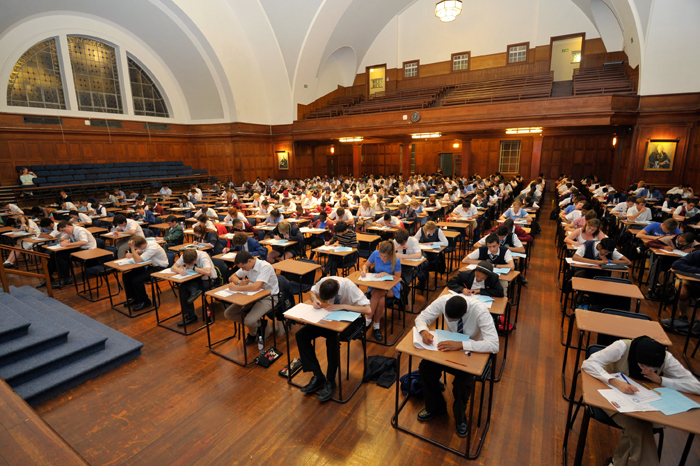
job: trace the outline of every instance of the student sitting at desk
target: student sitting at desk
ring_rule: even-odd
[[[597,213],[593,209],[587,210],[582,209],[583,215],[572,222],[566,225],[565,229],[571,231],[569,230],[579,229],[584,227],[587,221],[597,218]]]
[[[499,268],[503,268],[513,270],[515,267],[513,258],[508,247],[501,245],[499,238],[496,234],[489,234],[484,241],[485,245],[476,249],[464,258],[462,262],[466,264],[477,264],[482,261],[487,261]],[[501,285],[507,293],[508,283],[501,279]]]
[[[652,254],[649,260],[649,271],[648,286],[650,298],[662,298],[660,291],[657,286],[664,286],[663,273],[670,269],[678,258],[678,255],[668,256],[666,255]],[[645,243],[648,248],[658,248],[669,252],[674,250],[689,253],[700,247],[700,243],[695,242],[696,237],[694,233],[689,231],[684,233],[671,236],[662,236]]]
[[[195,217],[199,217],[201,215],[205,215],[210,218],[214,218],[218,219],[218,216],[215,210],[210,207],[202,206],[194,215]]]
[[[258,241],[242,232],[236,232],[231,240],[231,248],[224,248],[221,253],[225,254],[231,252],[247,251],[253,256],[261,258],[262,260],[266,260],[268,251],[265,247],[261,245]]]
[[[94,215],[98,216],[100,218],[104,218],[108,216],[108,213],[106,209],[103,205],[98,202],[95,202],[90,204],[90,210],[94,212]]]
[[[660,237],[676,235],[680,235],[682,232],[678,227],[678,222],[670,217],[662,223],[655,222],[648,225],[642,230],[636,234],[636,238],[640,239],[646,243]]]
[[[504,292],[499,280],[497,274],[493,273],[493,265],[487,261],[482,261],[477,264],[476,269],[470,270],[460,271],[457,276],[450,279],[447,284],[448,288],[453,291],[469,296],[474,295],[481,295],[493,297],[504,297]]]
[[[574,261],[587,263],[600,266],[607,264],[615,264],[624,265],[629,267],[632,262],[616,250],[614,239],[606,237],[599,241],[587,241],[579,247],[573,257]],[[574,276],[578,277],[591,279],[597,276],[607,275],[605,270],[598,268],[595,269],[583,267],[576,271]]]
[[[209,255],[216,255],[221,254],[224,246],[220,243],[218,232],[207,229],[201,224],[196,224],[193,228],[194,237],[193,244],[197,245],[210,246],[213,248],[206,251]]]
[[[590,211],[592,208],[591,204],[587,202],[583,202],[578,204],[576,209],[565,216],[562,221],[566,224],[571,224],[580,218],[585,216],[586,212]]]
[[[647,208],[646,204],[646,200],[642,198],[637,198],[635,201],[635,205],[627,210],[627,220],[631,222],[637,221],[642,222],[652,221],[652,216],[651,209]]]
[[[184,195],[180,197],[180,200],[178,204],[178,208],[183,209],[194,210],[195,208],[194,204],[185,196]]]
[[[129,239],[128,243],[130,252],[124,256],[128,259],[133,259],[135,263],[139,263],[151,261],[152,265],[136,268],[123,274],[123,282],[127,300],[124,305],[127,306],[135,306],[133,311],[139,311],[152,305],[145,288],[144,282],[149,281],[152,273],[160,271],[168,266],[168,259],[165,251],[156,241],[148,241],[144,238],[140,236],[136,236]]]
[[[245,316],[242,323],[246,326],[248,334],[245,340],[246,346],[255,343],[256,336],[260,335],[265,339],[265,325],[260,326],[260,319],[272,310],[273,303],[272,298],[279,294],[279,286],[275,269],[267,262],[257,258],[247,251],[239,251],[235,259],[235,265],[239,267],[238,271],[229,277],[229,289],[233,291],[252,292],[257,292],[261,290],[268,290],[271,294],[256,301]],[[241,315],[245,309],[237,305],[233,304],[225,310],[224,314],[227,319],[241,322]]]
[[[508,248],[512,252],[525,253],[525,248],[517,235],[504,224],[495,228],[495,231],[488,235],[480,239],[477,243],[480,248],[486,245],[486,238],[492,234],[494,234],[498,237],[500,245]]]
[[[34,235],[26,236],[16,241],[16,246],[21,247],[26,250],[32,250],[34,245],[34,244],[26,241],[26,239],[31,238],[38,237],[41,233],[39,226],[32,220],[22,215],[16,219],[15,226],[19,231],[31,233]],[[4,267],[9,268],[13,267],[19,255],[16,251],[11,251],[7,259],[4,263]]]
[[[60,221],[56,228],[62,237],[60,241],[60,246],[75,245],[79,245],[82,250],[93,249],[97,247],[95,239],[91,233],[82,227],[72,225],[65,221]],[[52,283],[52,287],[59,288],[73,283],[72,279],[70,275],[71,259],[70,253],[77,251],[74,249],[70,249],[55,252],[55,260],[48,260],[49,278],[58,269],[59,280]],[[46,281],[42,281],[37,287],[38,288],[46,285]]]
[[[453,220],[462,221],[473,221],[478,215],[478,210],[476,206],[471,204],[470,200],[464,200],[461,205],[457,206],[450,214],[450,218]]]
[[[7,203],[5,207],[11,214],[18,215],[23,215],[24,211],[15,204],[11,203]]]
[[[296,204],[296,211],[291,214],[290,217],[291,218],[302,220],[303,219],[309,220],[313,220],[313,217],[305,211],[301,204]]]
[[[340,207],[332,212],[327,216],[330,220],[336,223],[341,220],[345,222],[350,226],[354,226],[354,218],[352,214],[349,209],[347,209]]]
[[[470,351],[496,354],[499,349],[499,338],[493,320],[486,306],[474,298],[450,294],[439,298],[432,303],[415,318],[415,326],[420,333],[425,344],[433,344],[433,337],[429,332],[429,327],[442,313],[447,331],[469,335],[469,341],[442,341],[437,344],[438,351]],[[470,398],[473,375],[425,359],[420,362],[419,368],[425,406],[418,414],[417,419],[422,422],[430,421],[435,417],[447,412],[447,407],[440,386],[440,379],[443,372],[454,375],[453,388],[454,403],[452,408],[458,437],[466,437],[468,429],[466,414],[466,408]]]
[[[331,239],[324,244],[329,245],[337,244],[342,247],[357,248],[358,244],[356,233],[349,227],[347,223],[343,221],[338,221],[333,227],[333,235]],[[330,254],[324,270],[324,275],[337,275],[337,268],[343,265],[345,258]]]
[[[383,227],[393,227],[393,228],[401,226],[401,221],[396,217],[392,216],[389,212],[385,212],[383,216],[379,219],[374,222],[374,226]]]
[[[184,231],[182,227],[179,223],[177,219],[174,215],[169,215],[166,220],[166,222],[169,226],[166,234],[161,238],[157,238],[158,240],[162,239],[166,242],[165,249],[167,250],[171,247],[183,244],[184,240]]]
[[[339,347],[336,341],[336,332],[315,325],[306,325],[297,331],[295,336],[304,372],[312,372],[313,376],[307,385],[301,388],[302,393],[311,394],[321,389],[318,398],[322,403],[331,399],[336,389],[336,375],[340,358]],[[367,315],[371,313],[370,301],[360,289],[350,279],[334,276],[320,279],[311,289],[310,294],[315,309],[324,308],[329,311],[343,310]],[[325,376],[318,361],[312,342],[319,337],[326,338],[327,360],[328,367]],[[365,325],[361,317],[348,326],[338,337],[341,341],[356,332],[359,326]]]
[[[163,185],[159,191],[159,195],[160,194],[163,196],[170,196],[172,195],[172,191],[167,185]]]
[[[165,210],[159,203],[152,201],[152,202],[147,203],[146,210],[153,212],[154,216],[161,216],[165,215]]]
[[[243,213],[239,211],[239,209],[235,207],[232,207],[228,209],[226,217],[224,218],[223,223],[228,224],[232,224],[234,219],[238,219],[243,222],[247,222],[247,219]]]
[[[673,218],[679,221],[683,221],[700,213],[700,209],[697,208],[697,199],[688,199],[684,204],[677,207],[673,213]]]
[[[428,199],[424,202],[424,206],[427,208],[439,209],[442,207],[441,203],[437,199],[435,194],[430,194]]]
[[[204,214],[197,216],[196,218],[197,222],[205,227],[206,229],[211,230],[217,231],[217,229],[213,222],[211,221],[209,217]]]
[[[75,210],[69,211],[69,222],[74,223],[81,223],[88,226],[92,225],[92,220],[86,213]]]
[[[501,215],[500,220],[511,219],[515,221],[520,220],[526,220],[531,219],[530,215],[523,209],[520,201],[517,200],[512,203],[510,208],[503,214]]]
[[[144,208],[144,206],[140,206],[135,209],[136,211],[136,220],[139,221],[150,224],[154,224],[159,223],[153,212]]]
[[[396,278],[401,278],[401,264],[400,260],[396,254],[393,241],[384,241],[379,244],[378,250],[374,250],[362,267],[360,276],[365,277],[371,265],[374,265],[374,270],[378,277],[386,275],[392,275]],[[392,298],[393,297],[400,298],[401,281],[390,290],[386,291],[368,287],[368,292],[370,295],[370,302],[371,312],[366,317],[366,327],[372,325],[373,329],[372,334],[374,339],[378,341],[383,341],[383,337],[380,329],[380,324],[381,318],[384,312],[386,297]]]
[[[582,363],[582,370],[604,383],[608,384],[626,394],[633,394],[638,390],[627,381],[613,376],[612,373],[619,373],[641,382],[647,380],[665,387],[692,394],[700,395],[700,382],[661,344],[646,335],[630,340],[619,340],[604,349],[593,354]],[[618,466],[636,465],[643,466],[658,466],[657,446],[652,430],[653,424],[612,410],[606,412],[621,429],[621,437],[613,457],[607,460],[604,464]]]
[[[258,231],[247,222],[244,222],[238,219],[233,220],[231,229],[234,233],[239,232],[251,233],[255,237],[259,235]]]
[[[113,232],[117,234],[122,233],[127,233],[131,236],[144,236],[141,226],[133,219],[128,219],[122,214],[117,214],[113,220]],[[118,240],[115,246],[118,251],[118,258],[122,259],[129,248],[128,241],[129,237],[125,237]]]
[[[419,242],[415,237],[409,235],[408,231],[400,227],[394,235],[394,245],[397,256],[400,260],[407,259],[419,260],[423,257]],[[412,283],[415,267],[410,266],[406,267],[402,267],[402,277],[405,283]],[[424,283],[427,279],[428,273],[427,263],[423,262],[415,272]]]
[[[409,223],[417,220],[417,214],[413,208],[406,204],[399,204],[398,210],[394,214],[400,221]]]
[[[396,199],[394,199],[394,202],[401,204],[408,204],[411,202],[411,198],[406,193],[406,191],[401,191]]]
[[[588,241],[600,241],[607,236],[600,230],[601,222],[597,219],[592,219],[587,221],[583,228],[573,230],[564,240],[565,243],[577,247]]]
[[[357,225],[358,232],[364,231],[370,226],[371,226],[376,215],[374,209],[370,205],[369,200],[365,198],[361,202],[360,206],[357,211],[357,217],[362,219],[358,220]]]
[[[171,269],[174,274],[187,275],[189,269],[195,272],[201,274],[208,280],[214,280],[218,277],[216,268],[215,268],[209,255],[205,252],[193,249],[186,249],[175,263]],[[180,284],[179,289],[181,308],[184,314],[184,320],[177,323],[180,326],[197,322],[198,318],[195,312],[194,302],[199,298],[207,287],[204,283],[202,277],[198,277]]]
[[[304,239],[300,231],[298,226],[287,221],[281,221],[271,233],[272,238],[276,240],[284,239],[292,242],[296,242],[296,244],[289,246],[273,246],[273,250],[268,255],[268,262],[273,265],[276,260],[285,260],[294,258],[302,255],[302,247]]]

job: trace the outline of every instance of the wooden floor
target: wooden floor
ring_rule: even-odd
[[[131,320],[109,309],[107,302],[89,303],[75,296],[74,289],[57,291],[57,299],[144,343],[143,356],[39,406],[36,411],[81,455],[93,465],[236,464],[465,464],[463,459],[391,428],[390,421],[394,407],[394,387],[388,390],[371,383],[363,385],[351,401],[343,405],[332,402],[322,404],[289,385],[276,373],[284,364],[281,360],[268,369],[252,366],[244,369],[207,352],[205,332],[187,338],[156,326],[153,313]],[[481,455],[474,463],[488,465],[554,465],[562,463],[562,443],[567,403],[562,399],[560,377],[563,348],[559,342],[560,307],[553,222],[542,212],[543,234],[537,238],[528,274],[529,284],[524,288],[517,330],[511,336],[508,363],[501,382],[495,385],[493,422]],[[597,465],[613,454],[620,432],[592,421],[583,464]],[[415,414],[423,405],[417,399],[405,409],[402,420],[462,449],[465,441],[455,436],[452,416],[439,418],[426,425],[415,426]],[[662,465],[677,465],[686,438],[685,433],[667,431]],[[395,349],[368,343],[368,355],[395,355]],[[355,342],[351,372],[356,382],[360,369],[359,344]],[[163,290],[164,309],[176,309],[177,302],[170,290]],[[575,426],[568,450],[571,465],[580,421]],[[696,444],[687,464],[698,464],[700,448]],[[674,335],[672,352],[678,357],[682,339]],[[656,306],[645,302],[642,311],[656,317]],[[220,319],[215,326],[221,331],[227,326]],[[278,348],[287,353],[283,337]],[[293,357],[298,355],[295,344],[291,344]],[[400,373],[407,372],[406,357]],[[450,404],[451,388],[445,393]],[[431,294],[430,299],[436,298],[440,290]]]

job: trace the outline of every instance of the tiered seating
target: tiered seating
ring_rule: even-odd
[[[345,110],[343,114],[348,115],[383,112],[413,109],[430,107],[437,101],[441,94],[445,92],[446,86],[426,87],[396,90],[387,92],[381,96],[377,96],[370,100],[362,102]]]
[[[466,82],[459,85],[443,99],[442,105],[447,106],[489,102],[518,100],[550,97],[553,83],[553,72],[546,72],[537,74],[514,76],[490,80]]]
[[[29,168],[38,176],[34,180],[34,184],[40,187],[45,187],[63,185],[72,185],[96,183],[104,183],[108,181],[187,177],[200,174],[206,174],[206,170],[193,170],[191,166],[185,166],[182,161],[169,161],[165,162],[133,162],[119,163],[89,164],[34,165]]]
[[[312,111],[304,117],[307,119],[322,118],[338,116],[342,115],[345,109],[363,101],[364,96],[360,94],[356,95],[342,96],[331,100],[328,104],[318,109]]]
[[[636,94],[634,86],[626,72],[624,64],[616,64],[614,65],[607,65],[600,67],[578,69],[574,71],[573,82],[573,91],[574,95],[598,94]]]

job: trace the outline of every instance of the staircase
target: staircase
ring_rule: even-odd
[[[15,195],[13,189],[19,186],[0,186],[0,205],[4,207],[9,203],[17,203]]]
[[[31,405],[37,405],[135,358],[141,354],[142,344],[84,315],[30,287],[26,286],[20,288],[10,287],[11,294],[0,293],[0,378],[6,381],[16,393]]]

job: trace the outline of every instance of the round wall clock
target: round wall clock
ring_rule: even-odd
[[[418,112],[413,112],[411,115],[411,121],[415,123],[420,121],[421,117],[420,113]]]

